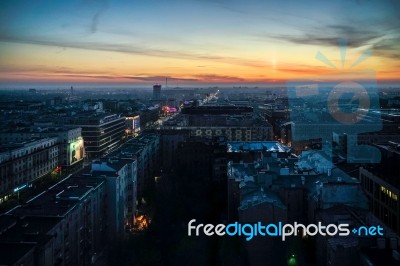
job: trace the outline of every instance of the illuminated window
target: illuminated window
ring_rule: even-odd
[[[398,200],[398,196],[394,193],[386,188],[382,186],[381,187],[381,191],[392,199],[396,201]]]

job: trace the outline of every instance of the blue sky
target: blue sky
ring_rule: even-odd
[[[348,39],[348,61],[355,60],[369,48],[373,56],[364,64],[364,68],[375,69],[380,80],[394,80],[398,78],[400,63],[400,1],[393,0],[379,1],[360,0],[356,1],[276,1],[180,0],[112,1],[101,0],[61,1],[14,1],[2,0],[0,4],[0,82],[9,84],[15,82],[67,82],[71,81],[94,82],[108,81],[147,84],[166,76],[184,83],[260,83],[282,81],[302,75],[317,75],[331,71],[328,67],[315,59],[315,53],[320,50],[334,63],[339,63],[338,38]]]

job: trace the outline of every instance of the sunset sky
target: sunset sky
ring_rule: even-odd
[[[245,0],[148,0],[116,1],[96,0],[38,1],[0,0],[0,88],[23,84],[77,84],[120,83],[141,86],[158,82],[163,83],[168,76],[171,86],[224,85],[259,85],[284,82],[288,80],[334,74],[343,71],[375,70],[379,82],[398,82],[400,77],[400,1],[396,0],[289,1]],[[337,42],[341,39],[347,40],[347,46],[343,68],[341,51]],[[352,66],[360,58],[365,59]],[[323,53],[327,60],[321,59]]]

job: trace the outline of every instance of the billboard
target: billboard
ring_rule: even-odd
[[[137,136],[140,132],[140,117],[139,115],[135,115],[137,116],[126,117],[126,132],[127,134],[131,134],[135,136]]]
[[[135,116],[133,119],[133,130],[135,133],[139,133],[140,131],[140,118],[139,116]]]
[[[84,144],[83,139],[84,138],[80,137],[75,141],[70,143],[68,148],[69,160],[69,164],[71,165],[83,159],[84,155]]]

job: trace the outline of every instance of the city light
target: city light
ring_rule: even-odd
[[[288,262],[288,266],[297,266],[297,264],[298,266],[297,261],[294,254],[289,258]]]
[[[27,188],[27,184],[25,184],[23,185],[16,188],[15,187],[13,191],[16,192],[17,192],[25,188],[26,186]]]
[[[133,228],[134,231],[143,231],[147,229],[150,223],[150,219],[146,216],[144,215],[140,215],[136,217],[134,221]]]

